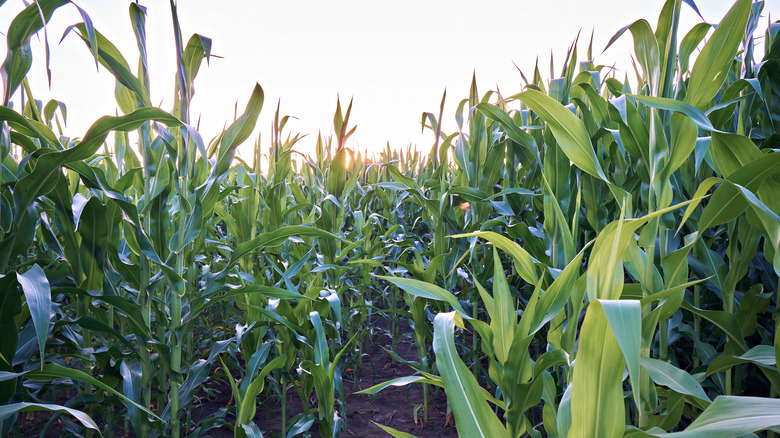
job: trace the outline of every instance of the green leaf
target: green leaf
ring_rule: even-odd
[[[449,304],[462,315],[467,315],[456,298],[453,294],[435,285],[417,280],[397,277],[381,276],[374,276],[377,278],[391,282],[408,293],[413,296],[447,302]]]
[[[248,102],[245,111],[225,132],[222,137],[219,148],[217,165],[214,169],[214,175],[221,175],[227,171],[235,154],[235,149],[248,138],[253,131],[264,101],[264,93],[262,87],[257,83]]]
[[[431,384],[435,384],[433,380],[429,379],[424,376],[407,376],[390,380],[373,386],[360,391],[355,392],[355,394],[366,394],[373,395],[390,386],[405,386],[409,384],[418,382]]]
[[[94,30],[91,25],[87,26],[87,22],[68,27],[62,39],[74,28],[78,29],[80,37],[93,54],[97,54],[97,61],[113,75],[117,82],[116,99],[122,111],[126,113],[131,113],[141,107],[152,107],[148,91],[145,86],[131,71],[127,62],[124,57],[114,44],[109,41],[104,35]]]
[[[613,437],[622,436],[624,429],[624,408],[622,380],[626,364],[623,353],[605,314],[600,300],[590,303],[582,325],[578,350],[574,366],[574,374],[572,382],[571,411],[572,422],[568,437],[573,438],[584,437]]]
[[[177,253],[183,250],[188,244],[192,242],[200,235],[203,224],[203,210],[200,201],[196,199],[193,211],[188,214],[184,229],[178,230],[176,232],[173,241],[176,245],[172,251]],[[182,237],[178,239],[179,233]]]
[[[270,361],[252,381],[244,394],[242,394],[241,400],[237,415],[236,421],[237,425],[243,425],[249,422],[255,416],[257,404],[257,396],[263,391],[266,377],[271,371],[284,367],[287,360],[287,356],[283,354]]]
[[[462,234],[450,236],[453,238],[460,238],[476,236],[487,240],[500,249],[511,255],[516,269],[522,278],[529,283],[535,285],[538,281],[535,265],[537,262],[529,253],[514,241],[497,233],[490,231],[479,231],[470,233]]]
[[[556,427],[561,437],[568,437],[572,422],[572,414],[571,401],[573,385],[570,383],[565,390],[558,407],[556,423]]]
[[[684,431],[671,433],[650,431],[646,432],[639,432],[639,435],[675,438],[729,438],[746,435],[773,427],[780,426],[780,399],[757,397],[720,396],[696,418]]]
[[[40,139],[44,145],[48,145],[49,141],[48,136],[43,133],[38,129],[40,125],[33,124],[30,120],[10,108],[4,106],[0,106],[0,120],[8,122],[9,126],[23,135],[21,138],[34,137]],[[25,153],[31,153],[39,148],[33,144],[33,148],[25,147]],[[23,143],[21,146],[25,146]]]
[[[631,31],[634,41],[634,52],[636,57],[644,72],[644,78],[647,82],[654,95],[658,94],[660,83],[660,52],[657,40],[648,22],[644,19],[640,19],[631,24],[620,29],[610,40],[604,50],[608,48],[627,30]]]
[[[329,378],[328,374],[322,366],[314,364],[311,360],[305,360],[300,363],[300,367],[310,373],[314,380],[315,389],[318,399],[323,401],[318,404],[319,417],[321,422],[327,423],[332,422],[334,404],[333,406],[334,396],[334,388],[333,381]]]
[[[396,438],[416,438],[414,435],[404,432],[399,431],[390,427],[382,425],[372,421],[372,423],[380,428],[392,436]]]
[[[591,245],[594,241],[589,241],[578,254],[556,278],[547,290],[542,294],[536,307],[530,327],[529,333],[535,333],[556,316],[563,308],[571,295],[571,291],[576,281],[580,276],[580,268],[585,252]]]
[[[756,163],[765,156],[751,139],[743,135],[726,133],[713,133],[710,145],[708,149],[713,162],[715,170],[723,177],[728,179],[734,172],[751,163]]]
[[[767,157],[758,159],[730,174],[728,181],[715,177],[711,177],[701,182],[683,217],[678,231],[690,216],[706,193],[715,185],[720,183],[700,218],[699,232],[707,228],[724,223],[738,216],[749,206],[758,214],[768,236],[776,245],[776,240],[780,238],[778,234],[778,225],[780,225],[780,217],[757,197],[754,191],[759,189],[764,181],[777,173],[776,162],[780,157],[770,153]]]
[[[546,369],[557,366],[570,366],[568,354],[562,350],[548,350],[539,357],[534,364],[533,369],[534,373],[533,374],[535,379],[545,371]]]
[[[328,361],[329,355],[329,351],[320,315],[317,311],[311,311],[309,317],[309,318],[315,330],[316,340],[314,347],[314,361],[315,365],[321,366],[327,371],[329,365]]]
[[[513,141],[524,147],[523,152],[527,159],[538,158],[538,149],[535,141],[533,137],[515,124],[514,120],[503,110],[497,106],[486,103],[479,103],[475,108],[490,119],[498,122],[509,138]]]
[[[630,239],[634,239],[634,234],[639,228],[652,219],[685,206],[701,200],[697,191],[697,196],[692,200],[671,206],[648,214],[639,218],[613,221],[600,232],[595,241],[588,266],[587,276],[588,286],[588,296],[591,301],[599,298],[606,299],[618,299],[622,290],[623,270],[618,268],[618,260],[622,260],[622,256],[628,245]]]
[[[619,219],[607,225],[597,237],[586,274],[587,278],[587,291],[590,301],[598,298],[607,299],[619,299],[623,288],[623,253],[633,237],[634,229],[625,226],[626,222],[624,219],[625,205],[622,207]]]
[[[692,69],[685,98],[685,102],[697,108],[702,109],[710,102],[726,79],[727,73],[733,62],[741,41],[744,37],[745,31],[751,8],[752,0],[737,0],[717,27],[697,57]]]
[[[635,403],[640,404],[640,360],[642,315],[640,302],[633,300],[598,300],[623,354],[628,370]]]
[[[23,290],[26,299],[27,305],[30,311],[38,342],[41,365],[43,368],[44,360],[44,350],[49,327],[51,308],[51,292],[49,282],[43,270],[36,264],[23,274],[17,274],[17,279]]]
[[[136,403],[141,404],[141,383],[143,371],[139,362],[135,360],[125,359],[120,366],[120,371],[122,378],[122,383],[123,393],[130,399]],[[127,410],[131,423],[136,431],[140,431],[144,423],[145,419],[136,407],[131,405]]]
[[[129,9],[129,14],[136,40],[137,46],[139,50],[139,78],[146,84],[148,84],[148,55],[147,46],[146,23],[146,8],[137,3],[131,3]]]
[[[7,32],[7,43],[8,53],[5,61],[2,66],[2,74],[5,92],[3,104],[7,106],[11,98],[27,75],[32,64],[32,52],[30,40],[49,20],[56,9],[70,2],[66,0],[38,0],[34,3],[29,5],[12,20]]]
[[[481,202],[485,201],[488,195],[481,190],[476,188],[465,186],[453,186],[448,190],[448,194],[453,195],[457,195],[470,202]]]
[[[108,210],[97,197],[91,197],[83,208],[77,224],[78,233],[81,237],[80,249],[82,270],[85,277],[79,286],[82,290],[102,290],[103,286],[106,254],[106,249],[108,245],[109,227]]]
[[[67,107],[65,103],[57,100],[52,99],[48,102],[44,108],[44,119],[48,121],[53,119],[55,111],[59,108],[63,118],[63,122],[67,124]]]
[[[229,383],[231,387],[236,404],[240,404],[242,400],[242,391],[240,391],[236,381],[225,364],[223,358],[219,357],[220,362]]]
[[[759,345],[750,349],[744,354],[740,356],[735,356],[724,354],[718,356],[708,365],[706,376],[709,376],[715,373],[725,371],[738,364],[747,363],[753,363],[762,367],[775,367],[776,361],[774,347],[771,345]]]
[[[63,406],[54,404],[45,404],[21,402],[0,406],[0,423],[17,412],[32,411],[40,411],[59,412],[68,414],[74,417],[84,426],[97,432],[102,437],[99,427],[96,424],[87,414],[81,411]]]
[[[0,372],[0,381],[22,377],[38,381],[45,382],[57,379],[72,379],[82,381],[93,385],[105,391],[109,392],[142,411],[148,416],[159,420],[160,418],[146,408],[128,398],[103,382],[92,377],[80,370],[67,368],[53,363],[48,363],[39,370],[31,370],[20,373],[8,373]]]
[[[180,120],[166,112],[158,108],[141,108],[133,112],[124,116],[104,116],[97,120],[88,130],[79,144],[63,152],[66,161],[76,161],[86,159],[93,155],[104,143],[109,133],[113,131],[120,131],[124,132],[136,130],[149,121],[155,121],[163,123],[170,127],[177,127],[183,124]]]
[[[502,365],[506,362],[511,347],[514,339],[514,334],[517,324],[517,313],[515,306],[497,249],[494,245],[493,250],[493,262],[494,266],[493,287],[494,309],[491,321],[491,327],[493,334],[493,345],[496,357]]]
[[[689,61],[691,55],[712,27],[709,23],[697,23],[684,37],[680,44],[679,57],[680,70],[684,72],[688,72]]]
[[[553,256],[552,267],[559,268],[566,264],[573,258],[576,252],[574,238],[567,219],[562,210],[559,202],[544,173],[542,179],[544,191],[543,208],[546,213],[544,223],[544,230],[551,238],[552,252]],[[564,186],[568,192],[569,179],[568,164],[567,160],[565,172],[555,172],[557,178],[563,181]]]
[[[345,240],[327,231],[315,227],[295,225],[290,225],[277,229],[277,230],[259,234],[256,238],[250,241],[241,243],[236,247],[224,272],[228,271],[238,264],[239,260],[243,257],[254,251],[263,247],[273,247],[278,246],[285,242],[289,237],[312,237],[325,238],[329,237],[345,241]]]
[[[14,371],[11,363],[16,353],[19,335],[17,325],[15,321],[16,316],[22,312],[22,300],[17,285],[17,276],[12,272],[6,275],[0,275],[0,357],[0,371]],[[0,405],[7,403],[13,395],[17,384],[16,380],[0,382]]]
[[[734,344],[734,346],[740,354],[747,351],[747,347],[743,338],[741,328],[734,314],[725,311],[705,310],[700,309],[684,301],[682,301],[682,308],[711,322],[724,331],[727,336]]]
[[[253,422],[241,424],[241,432],[243,432],[247,438],[263,438],[262,432],[257,425]],[[240,432],[235,436],[241,437]]]
[[[495,302],[492,296],[488,293],[477,279],[472,272],[472,278],[474,279],[474,283],[481,298],[486,311],[487,311],[488,315],[492,320],[495,307]]]
[[[116,117],[104,116],[92,125],[80,143],[73,147],[62,151],[54,151],[41,155],[37,161],[32,172],[20,179],[14,192],[14,204],[18,211],[25,211],[36,197],[46,194],[53,189],[61,175],[61,167],[67,163],[83,160],[92,156],[103,144],[109,132],[114,131],[130,131],[138,128],[144,123],[151,120],[159,121],[172,126],[180,126],[181,122],[169,114],[157,108],[142,108],[126,116]],[[18,215],[17,222],[22,221],[23,215]]]
[[[691,155],[695,150],[698,139],[698,129],[695,121],[681,112],[674,112],[670,118],[671,143],[668,153],[668,159],[659,173],[656,186],[662,185],[663,189],[657,189],[661,194],[662,200],[664,195],[667,196],[666,201],[671,203],[671,194],[669,191],[670,185],[663,185],[663,181],[669,181],[671,176]]]
[[[641,357],[641,366],[647,371],[654,382],[659,385],[665,386],[676,392],[694,397],[706,403],[711,402],[699,383],[688,373],[667,362],[647,357]]]
[[[673,99],[658,97],[637,95],[627,94],[647,106],[681,113],[687,116],[701,128],[705,130],[719,133],[722,132],[713,127],[711,122],[703,112],[688,103]]]
[[[575,165],[586,172],[605,181],[609,181],[599,163],[584,124],[577,116],[554,99],[534,90],[528,90],[511,97],[519,99],[548,124],[558,144],[564,152]]]
[[[506,430],[488,404],[476,379],[460,358],[454,343],[455,312],[437,314],[434,321],[434,335],[433,346],[436,357],[436,364],[441,374],[448,400],[452,407],[459,435],[470,437],[499,438],[509,436]]]
[[[181,61],[184,68],[187,82],[187,89],[190,99],[194,93],[191,87],[202,63],[203,59],[209,61],[211,53],[212,41],[211,39],[198,34],[193,34],[188,41],[183,52]]]

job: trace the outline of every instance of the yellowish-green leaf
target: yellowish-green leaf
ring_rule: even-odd
[[[482,389],[469,369],[460,358],[454,342],[455,312],[439,313],[434,320],[434,335],[433,346],[436,357],[436,363],[441,375],[449,402],[453,411],[459,435],[466,437],[502,438],[509,436],[506,429],[485,400]]]
[[[571,427],[568,434],[568,438],[621,437],[624,430],[624,409],[622,379],[626,364],[623,354],[604,312],[600,301],[594,301],[588,308],[582,325],[578,350],[574,366],[573,386],[571,400]]]

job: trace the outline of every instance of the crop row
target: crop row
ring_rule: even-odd
[[[2,69],[5,94],[0,112],[0,436],[21,436],[30,418],[42,437],[59,427],[65,435],[206,436],[215,428],[230,427],[237,438],[264,436],[254,419],[261,404],[296,393],[304,408],[281,420],[281,435],[345,435],[344,372],[359,373],[365,353],[384,330],[394,340],[383,348],[408,367],[409,375],[360,390],[379,399],[387,386],[411,385],[422,389],[424,422],[431,392],[443,388],[461,437],[538,437],[686,436],[727,437],[780,429],[777,310],[780,263],[780,23],[770,23],[762,37],[765,55],[758,61],[755,39],[763,2],[738,0],[716,27],[702,22],[678,39],[679,15],[694,1],[666,0],[655,27],[641,19],[620,30],[613,39],[633,37],[636,78],[617,78],[613,69],[595,64],[591,44],[582,60],[574,42],[563,65],[546,80],[537,67],[519,94],[479,93],[474,83],[454,114],[458,132],[443,132],[445,93],[439,112],[421,115],[434,140],[430,151],[388,149],[371,159],[349,149],[351,107],[337,103],[331,138],[318,137],[314,156],[303,156],[293,149],[302,137],[285,132],[289,117],[276,113],[266,149],[255,139],[251,158],[236,157],[237,148],[250,140],[264,102],[263,88],[255,87],[242,114],[210,142],[193,128],[189,108],[199,67],[211,56],[211,40],[197,34],[185,41],[171,0],[178,68],[173,110],[166,111],[151,105],[143,6],[130,2],[129,11],[140,54],[136,68],[85,18],[66,37],[81,39],[100,66],[116,78],[115,100],[123,115],[102,117],[80,138],[68,138],[62,130],[68,113],[63,102],[37,102],[26,79],[32,60],[30,41],[66,0],[37,0],[15,18],[7,34],[9,52]],[[217,377],[229,382],[233,403],[206,419],[195,415],[193,405]],[[400,332],[409,329],[416,345],[417,361],[403,360],[394,349]],[[409,435],[379,424],[394,437]]]

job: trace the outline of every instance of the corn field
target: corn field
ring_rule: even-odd
[[[250,139],[265,100],[258,84],[243,111],[220,133],[199,133],[188,112],[198,71],[211,56],[211,39],[181,34],[175,0],[170,1],[178,68],[173,109],[156,108],[150,98],[144,6],[129,2],[129,13],[140,56],[129,60],[94,27],[86,10],[63,38],[81,39],[97,65],[117,78],[114,98],[121,114],[97,119],[82,137],[68,137],[66,103],[37,101],[26,77],[32,65],[31,38],[42,38],[46,23],[68,0],[36,0],[16,16],[6,34],[0,145],[0,436],[66,436],[207,437],[221,431],[237,437],[350,436],[344,379],[354,383],[357,395],[380,403],[390,387],[422,392],[422,404],[401,414],[427,424],[430,399],[446,396],[446,409],[460,437],[700,437],[775,436],[780,433],[779,306],[780,241],[780,21],[759,30],[760,18],[769,14],[762,1],[738,0],[716,26],[702,22],[683,34],[678,28],[681,9],[697,6],[690,0],[666,0],[656,21],[639,20],[617,31],[612,40],[633,39],[633,77],[617,77],[615,68],[596,64],[592,41],[583,57],[575,40],[562,64],[521,76],[525,84],[516,94],[477,90],[475,79],[454,114],[444,114],[445,94],[438,109],[420,117],[432,143],[368,156],[349,148],[351,106],[336,102],[332,136],[319,136],[313,156],[294,150],[303,137],[285,130],[289,117],[276,112],[270,133]],[[358,388],[354,375],[371,372],[366,353],[381,346],[406,375]],[[198,416],[197,402],[211,392],[220,381],[231,402],[213,414]],[[268,403],[282,403],[280,431],[263,430],[257,421]],[[413,435],[377,421],[374,432],[407,438]],[[398,339],[409,336],[415,358],[401,357]],[[444,132],[442,125],[455,116],[457,132]],[[253,152],[249,158],[236,155],[240,145]],[[287,407],[289,394],[301,402]]]

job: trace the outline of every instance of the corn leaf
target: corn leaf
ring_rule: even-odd
[[[691,423],[684,431],[671,433],[658,432],[654,431],[640,432],[628,436],[648,436],[678,438],[728,438],[746,435],[780,425],[780,399],[739,396],[720,396]]]
[[[23,274],[17,274],[17,280],[22,289],[26,299],[27,305],[30,311],[38,342],[38,350],[40,355],[41,367],[44,367],[44,351],[49,328],[50,314],[52,306],[50,284],[43,270],[36,264]]]
[[[586,172],[605,181],[609,181],[598,161],[586,129],[582,121],[574,114],[554,99],[534,90],[530,90],[511,96],[520,100],[547,123],[560,147],[575,165]]]
[[[622,381],[623,374],[626,364],[623,353],[605,314],[601,301],[596,300],[588,308],[582,326],[574,369],[573,386],[571,400],[571,427],[568,434],[569,438],[586,437],[617,437],[623,435],[624,425],[624,407]]]
[[[507,431],[487,403],[475,378],[460,358],[454,343],[455,312],[439,313],[434,320],[434,337],[433,344],[437,366],[440,372],[448,398],[452,407],[460,436],[494,438],[509,437]]]
[[[96,431],[101,437],[103,436],[97,424],[85,413],[81,411],[60,405],[35,403],[20,402],[7,405],[0,406],[0,423],[17,412],[34,411],[42,411],[66,413],[74,417],[83,425],[88,428]]]

